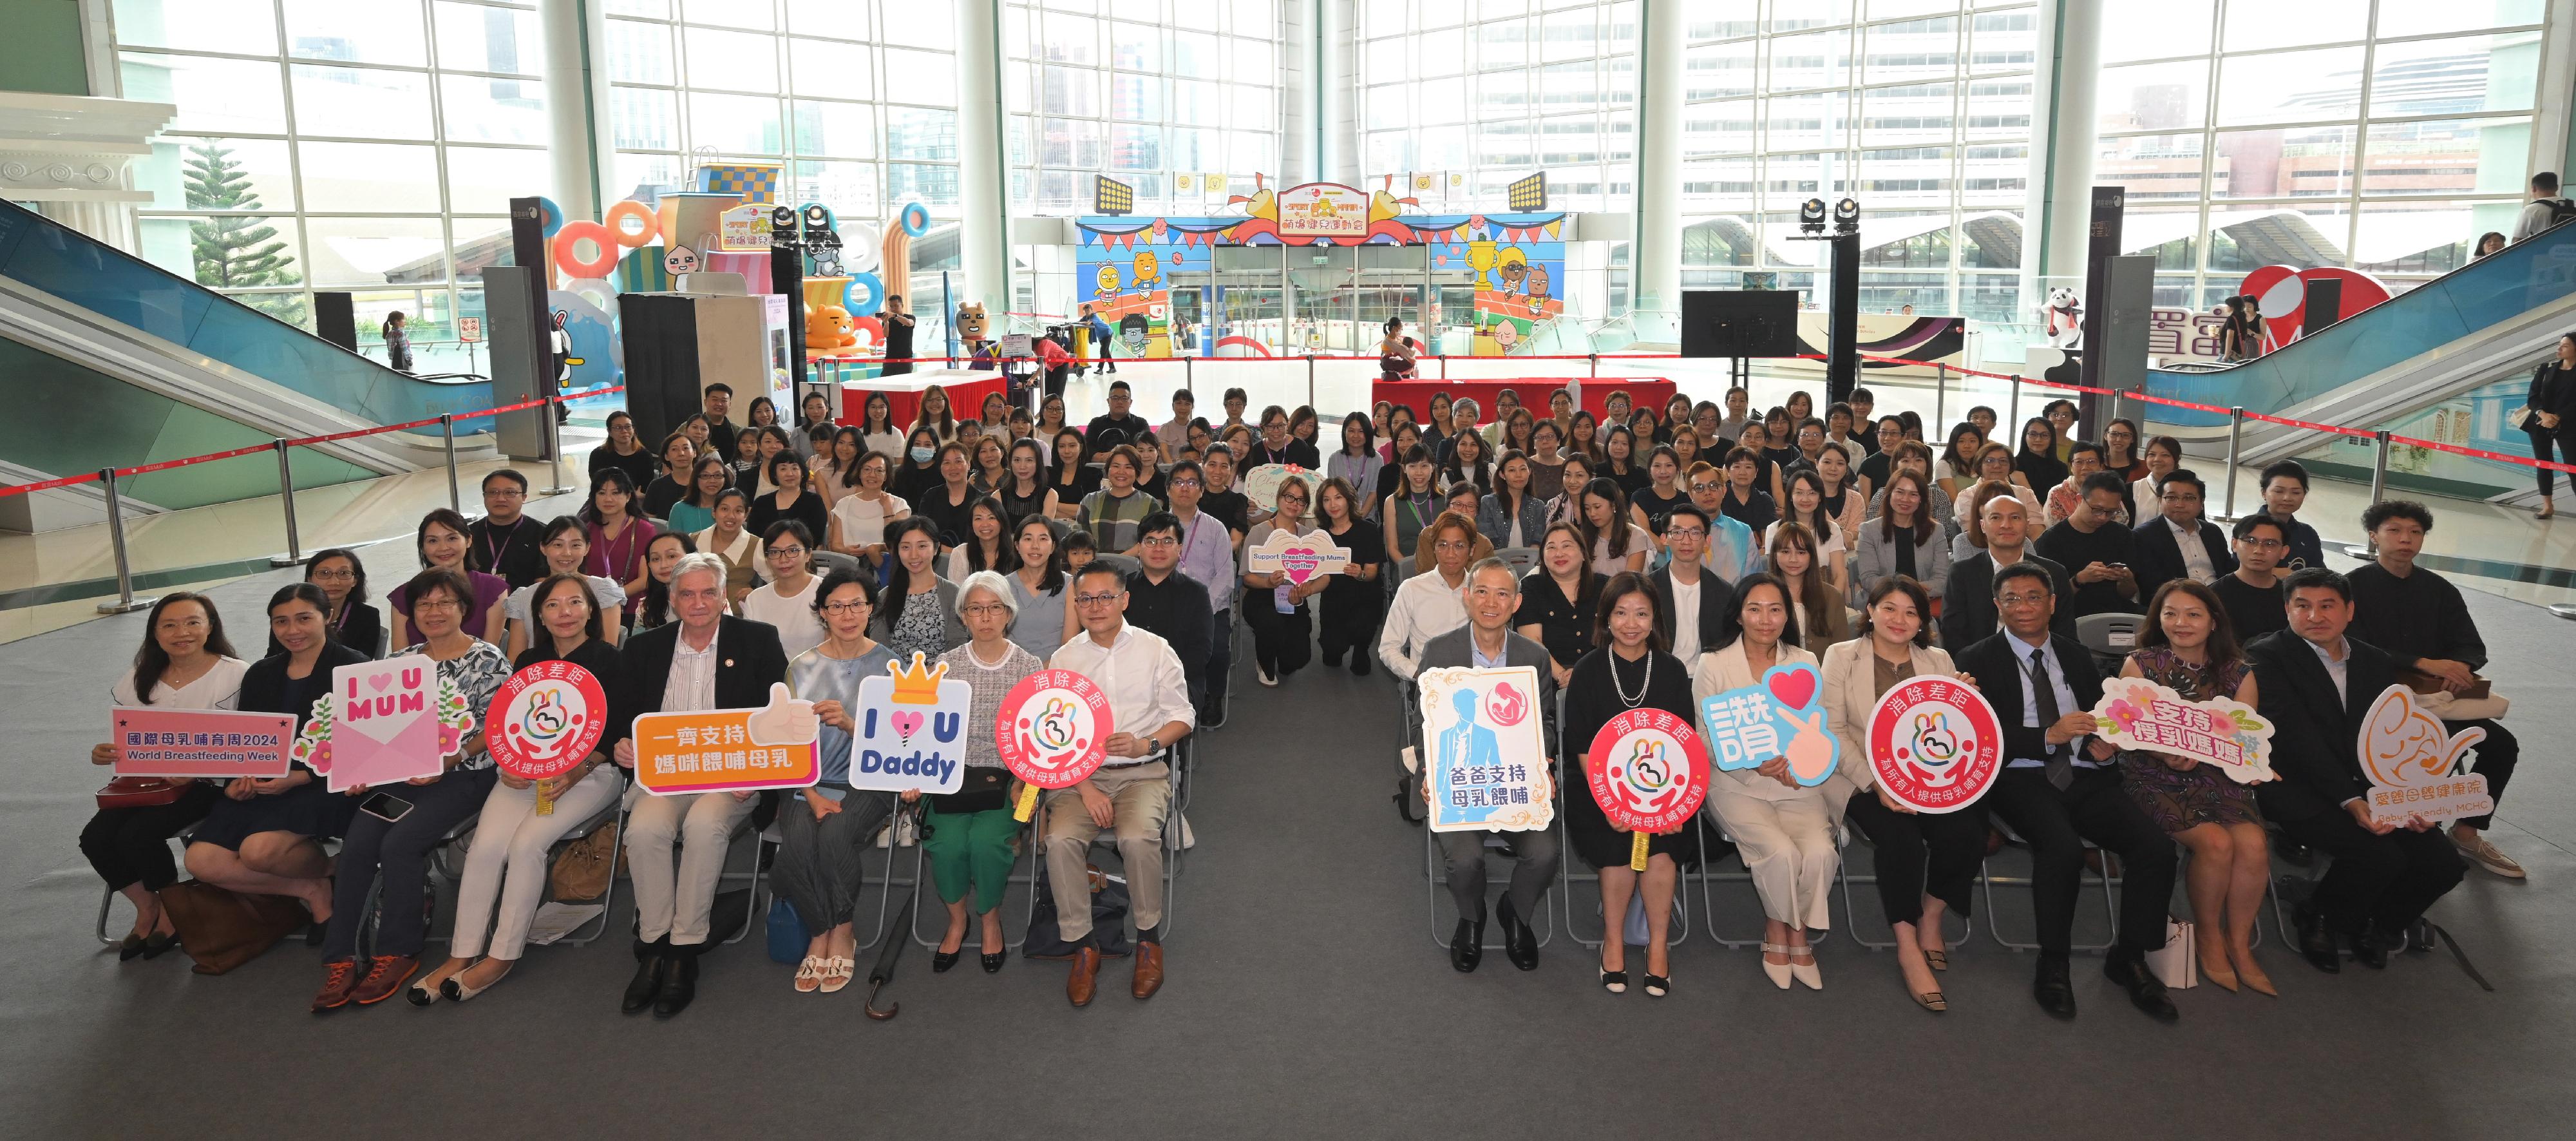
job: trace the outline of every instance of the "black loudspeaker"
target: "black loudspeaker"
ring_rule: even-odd
[[[2340,320],[2340,297],[2343,281],[2330,277],[2309,279],[2305,284],[2301,337],[2314,336]]]
[[[354,295],[348,292],[332,291],[318,291],[313,294],[314,300],[317,335],[328,342],[353,352],[357,352],[357,332],[354,313]]]
[[[1739,291],[1695,290],[1682,293],[1681,355],[1688,357],[1746,358],[1751,357],[1789,357],[1799,354],[1797,293],[1786,291]]]

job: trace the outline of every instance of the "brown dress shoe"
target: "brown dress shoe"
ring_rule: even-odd
[[[1100,956],[1096,946],[1084,945],[1074,955],[1067,985],[1067,994],[1071,1004],[1077,1007],[1085,1007],[1093,1000],[1096,987],[1096,978],[1100,964]]]
[[[357,965],[353,958],[326,962],[326,976],[311,1005],[311,1012],[319,1013],[340,1007],[349,1002],[351,993],[358,980]]]
[[[369,969],[355,987],[350,996],[351,1000],[360,1005],[372,1005],[394,996],[402,986],[419,968],[416,958],[409,956],[376,956],[371,959]]]
[[[1149,999],[1159,990],[1164,978],[1162,945],[1158,942],[1139,941],[1134,966],[1133,996],[1139,1000]]]

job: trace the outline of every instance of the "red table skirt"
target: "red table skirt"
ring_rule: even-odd
[[[923,392],[934,384],[946,391],[955,419],[977,418],[983,401],[991,394],[1007,394],[1003,377],[994,373],[962,374],[941,370],[935,373],[922,373],[843,383],[840,423],[846,425],[861,424],[867,398],[873,393],[883,392],[889,401],[892,423],[909,426],[916,418]]]
[[[1634,406],[1654,409],[1659,419],[1665,402],[1676,392],[1674,382],[1660,377],[1626,377],[1611,379],[1590,379],[1579,377],[1526,377],[1513,379],[1374,381],[1371,399],[1409,405],[1418,418],[1427,411],[1431,396],[1445,393],[1454,400],[1469,397],[1477,402],[1481,422],[1491,423],[1500,391],[1511,388],[1534,414],[1544,414],[1550,392],[1563,387],[1575,397],[1578,408],[1602,415],[1609,392],[1627,391]]]

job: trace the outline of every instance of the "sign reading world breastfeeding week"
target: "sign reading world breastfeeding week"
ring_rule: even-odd
[[[860,679],[855,704],[848,712],[856,731],[852,733],[848,781],[852,788],[951,794],[961,787],[966,748],[966,725],[971,711],[972,689],[965,681],[949,678],[946,663],[926,665],[925,654],[915,650],[910,663],[889,662],[886,673]]]
[[[1535,668],[1525,666],[1489,669],[1436,669],[1423,671],[1418,679],[1427,751],[1424,760],[1430,803],[1429,828],[1436,832],[1481,830],[1534,831],[1552,827],[1554,815]]]
[[[1785,759],[1792,777],[1803,788],[1820,785],[1832,775],[1839,760],[1839,738],[1826,730],[1821,700],[1821,675],[1813,665],[1799,664],[1772,667],[1757,684],[1712,695],[1701,701],[1701,717],[1713,763],[1721,772],[1758,768],[1776,758]]]

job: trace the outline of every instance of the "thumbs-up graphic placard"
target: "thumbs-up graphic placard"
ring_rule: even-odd
[[[761,708],[646,714],[636,717],[633,729],[638,783],[649,793],[667,796],[707,792],[810,787],[819,782],[819,720],[811,702],[793,698],[784,684],[773,684],[768,704]]]

